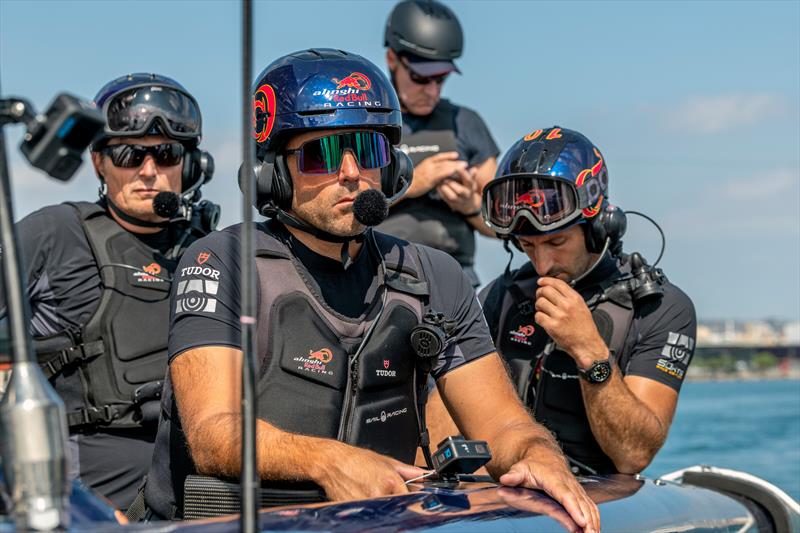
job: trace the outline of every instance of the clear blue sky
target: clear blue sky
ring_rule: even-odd
[[[529,131],[554,124],[582,131],[604,151],[610,171],[612,201],[626,209],[642,210],[659,221],[667,234],[667,250],[661,266],[694,299],[700,318],[750,319],[772,317],[800,320],[800,2],[465,2],[449,1],[465,29],[465,56],[458,62],[463,74],[447,81],[444,96],[480,111],[502,149]],[[242,205],[235,181],[241,150],[239,118],[240,64],[239,3],[232,1],[185,1],[85,2],[0,0],[0,88],[4,95],[24,95],[42,109],[62,89],[89,98],[109,79],[136,70],[172,75],[196,95],[204,112],[204,145],[217,159],[217,174],[204,192],[223,206],[223,223],[238,222]],[[255,73],[284,53],[315,46],[344,48],[383,64],[382,31],[393,2],[339,2],[257,2],[255,12]],[[17,218],[41,206],[67,199],[95,199],[97,182],[87,164],[70,184],[57,184],[27,167],[16,152],[11,156]],[[631,217],[626,245],[653,260],[659,251],[657,233],[642,220]],[[496,242],[480,240],[477,269],[486,283],[505,266],[505,254]],[[16,146],[23,132],[7,127],[7,139]]]

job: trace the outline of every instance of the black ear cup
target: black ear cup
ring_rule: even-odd
[[[267,153],[263,162],[257,163],[254,168],[256,180],[254,206],[264,215],[271,216],[274,208],[289,209],[291,205],[293,189],[290,175],[283,156]],[[244,165],[241,165],[238,172],[238,182],[241,191],[244,176]]]
[[[392,146],[391,163],[384,171],[381,178],[381,185],[382,191],[387,198],[391,199],[409,185],[413,175],[413,163],[408,155],[404,152]]]
[[[209,152],[201,150],[187,150],[184,156],[182,175],[182,192],[187,191],[198,184],[198,180],[203,180],[200,185],[207,183],[212,178],[214,171],[214,160],[212,156]]]
[[[607,204],[602,208],[601,212],[590,220],[585,231],[587,250],[592,253],[597,253],[601,252],[607,239],[609,239],[609,249],[614,250],[626,231],[627,225],[627,218],[623,210],[613,205]]]

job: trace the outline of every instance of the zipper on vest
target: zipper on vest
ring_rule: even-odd
[[[342,442],[346,442],[348,436],[350,431],[352,411],[352,407],[354,402],[357,391],[358,375],[359,360],[355,359],[348,364],[349,367],[347,385],[337,439]]]

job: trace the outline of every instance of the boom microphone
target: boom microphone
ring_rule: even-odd
[[[156,215],[163,218],[171,219],[176,215],[180,207],[180,201],[179,196],[175,193],[167,191],[161,191],[153,198],[153,208]]]
[[[388,217],[389,209],[387,198],[382,192],[376,189],[369,189],[357,195],[353,203],[353,212],[357,221],[366,226],[370,227],[378,225]]]

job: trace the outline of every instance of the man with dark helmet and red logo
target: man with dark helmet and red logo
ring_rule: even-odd
[[[531,261],[515,272],[508,269],[480,293],[481,301],[496,347],[506,362],[520,397],[536,418],[554,434],[577,473],[637,473],[645,469],[665,441],[676,406],[678,394],[694,350],[696,319],[692,302],[678,287],[668,282],[661,270],[647,264],[639,253],[623,254],[621,240],[627,225],[626,213],[608,203],[608,173],[604,156],[583,134],[562,127],[534,130],[515,144],[501,160],[496,178],[484,189],[483,206],[487,224],[502,238],[510,241],[527,254]],[[435,413],[444,411],[436,399],[430,404]],[[447,426],[437,430],[447,434]]]
[[[257,393],[257,467],[263,482],[263,496],[275,504],[367,498],[406,492],[405,482],[426,473],[413,465],[418,446],[428,447],[422,393],[430,373],[437,381],[466,437],[487,440],[495,456],[488,468],[503,484],[543,489],[564,505],[577,524],[589,531],[599,531],[599,511],[575,479],[551,435],[532,421],[518,400],[493,345],[470,281],[449,255],[372,230],[386,216],[388,206],[404,194],[412,178],[411,162],[397,147],[401,130],[400,106],[392,86],[377,66],[360,56],[339,50],[311,49],[280,57],[260,74],[254,86],[253,119],[256,149],[256,208],[270,219],[256,225],[255,269],[258,277],[257,356],[260,365]],[[241,351],[239,256],[240,226],[233,226],[196,242],[184,257],[175,280],[170,338],[170,364],[153,462],[144,491],[145,517],[168,518],[185,517],[185,488],[199,482],[196,474],[236,479],[240,471],[241,400],[240,395]],[[443,341],[437,350],[423,350],[413,340],[426,328],[441,328]],[[193,271],[201,254],[209,271]],[[441,317],[448,326],[442,329],[434,317]]]
[[[386,23],[384,44],[387,48],[387,62],[403,113],[403,128],[400,148],[410,156],[415,166],[413,183],[401,200],[393,207],[387,220],[378,229],[404,239],[446,251],[458,261],[476,288],[479,283],[474,267],[476,230],[490,237],[495,235],[483,224],[480,211],[481,191],[494,175],[499,150],[484,121],[475,111],[441,98],[442,89],[449,74],[459,71],[454,62],[463,52],[463,35],[461,25],[452,10],[442,3],[430,0],[404,0],[394,7]]]
[[[200,187],[213,176],[212,156],[198,148],[202,133],[200,109],[194,97],[178,82],[163,75],[140,73],[121,77],[106,84],[93,100],[106,119],[105,131],[92,145],[91,159],[100,183],[100,199],[96,202],[70,202],[42,208],[17,223],[32,317],[30,329],[41,368],[65,403],[69,433],[69,472],[124,511],[133,500],[150,463],[157,425],[159,397],[166,368],[170,281],[182,253],[193,241],[214,229],[220,209],[216,205],[200,200]],[[4,314],[5,303],[0,300],[0,314]]]

